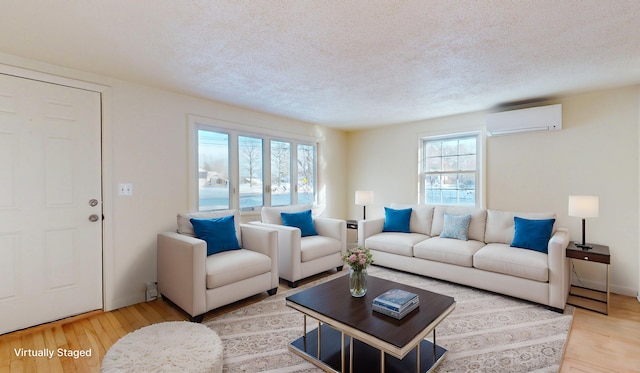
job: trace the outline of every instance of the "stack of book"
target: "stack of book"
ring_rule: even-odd
[[[409,313],[419,306],[419,299],[418,295],[410,292],[399,289],[392,289],[376,297],[373,301],[372,307],[374,311],[390,316],[397,319],[401,319]]]

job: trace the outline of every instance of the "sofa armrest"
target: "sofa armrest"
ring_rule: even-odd
[[[570,241],[568,229],[563,228],[558,228],[549,241],[548,246],[549,291],[549,305],[556,308],[563,309],[565,308],[567,298],[570,286],[570,273],[569,260],[566,256],[566,249]]]
[[[346,221],[344,220],[329,218],[321,218],[319,217],[314,219],[314,224],[317,231],[319,235],[333,238],[341,242],[341,252],[343,255],[346,251],[347,242],[346,233]]]
[[[277,288],[279,283],[278,276],[278,232],[274,229],[254,224],[240,224],[240,228],[243,248],[249,250],[261,253],[271,258],[271,271],[272,275],[271,282],[271,288]]]
[[[300,273],[301,255],[301,233],[300,229],[276,224],[271,224],[259,222],[252,222],[249,224],[265,227],[270,229],[274,229],[277,233],[278,261],[278,270],[281,278],[293,278],[294,272],[298,277]]]
[[[358,246],[365,247],[365,239],[375,234],[382,233],[384,226],[385,218],[376,218],[378,219],[362,220],[358,221]]]
[[[206,242],[197,238],[180,234],[175,232],[165,232],[157,235],[157,275],[159,292],[164,295],[193,317],[206,312],[206,301],[205,297],[206,285],[206,277],[205,262],[207,255]]]

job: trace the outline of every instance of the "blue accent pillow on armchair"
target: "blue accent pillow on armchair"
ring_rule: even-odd
[[[547,219],[531,220],[517,217],[514,217],[515,229],[514,238],[510,246],[538,251],[544,253],[548,253],[548,241],[550,240],[555,219]]]
[[[311,209],[306,211],[295,213],[289,213],[281,212],[281,217],[285,226],[300,228],[301,232],[302,237],[318,235],[313,221]]]
[[[383,232],[395,232],[410,233],[410,221],[412,210],[411,208],[398,210],[386,207],[385,208],[385,217],[383,229]]]
[[[196,237],[206,241],[207,245],[207,256],[225,251],[241,249],[236,235],[234,216],[230,215],[225,217],[208,219],[198,218],[191,218],[190,221],[193,226]]]

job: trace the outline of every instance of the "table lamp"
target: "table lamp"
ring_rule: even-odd
[[[366,205],[374,203],[373,202],[373,191],[356,191],[355,194],[355,204],[358,205],[362,205],[363,207],[363,219],[366,220]]]
[[[599,196],[575,195],[570,195],[569,198],[568,212],[569,216],[582,218],[582,243],[576,243],[576,246],[581,248],[584,250],[588,250],[593,247],[586,244],[585,235],[585,219],[597,217],[599,216]]]

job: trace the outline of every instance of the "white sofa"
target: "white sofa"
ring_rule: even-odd
[[[566,229],[553,227],[553,233],[547,247],[548,253],[525,249],[510,247],[514,237],[514,216],[533,220],[555,218],[555,213],[521,213],[469,207],[464,207],[393,204],[390,208],[397,209],[412,208],[409,233],[383,232],[385,218],[358,221],[358,244],[370,249],[377,265],[453,282],[536,302],[557,310],[564,310],[570,285],[570,267],[564,252],[569,242],[569,234]],[[452,215],[471,215],[467,241],[441,237],[445,213]]]
[[[310,210],[312,206],[306,205],[290,205],[277,207],[263,207],[261,211],[261,222],[251,222],[271,229],[275,229],[278,233],[278,263],[279,277],[287,281],[290,287],[298,287],[299,280],[322,272],[334,269],[341,270],[343,266],[341,257],[346,251],[346,220],[318,217],[313,217],[313,223],[318,235],[302,237],[300,229],[285,225],[280,213],[297,213]]]

